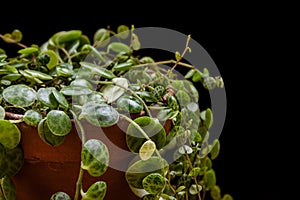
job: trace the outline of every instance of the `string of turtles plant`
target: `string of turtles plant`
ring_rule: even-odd
[[[189,64],[181,61],[185,54],[191,51],[189,45],[190,35],[182,53],[176,52],[174,59],[158,61],[149,56],[138,56],[141,45],[133,27],[129,29],[126,25],[120,25],[115,32],[106,28],[101,28],[97,30],[92,41],[79,30],[74,30],[57,32],[41,46],[35,45],[27,46],[21,43],[22,33],[18,29],[0,36],[5,42],[14,44],[19,46],[18,55],[9,58],[4,50],[0,48],[0,187],[0,199],[9,200],[16,199],[16,189],[11,177],[18,173],[24,162],[23,151],[20,145],[22,134],[17,125],[23,123],[37,128],[41,140],[52,146],[62,145],[65,138],[71,131],[73,121],[78,126],[82,141],[81,164],[75,194],[67,194],[59,191],[51,196],[51,200],[63,199],[70,200],[104,199],[107,189],[106,183],[100,180],[91,185],[87,191],[82,191],[83,174],[85,170],[92,176],[101,178],[108,168],[109,160],[109,153],[105,144],[97,139],[86,139],[86,133],[82,122],[86,121],[96,127],[109,127],[117,124],[119,120],[125,120],[129,124],[126,131],[126,142],[131,152],[137,155],[128,168],[125,178],[132,189],[143,189],[146,194],[140,198],[146,200],[161,199],[170,200],[193,199],[204,200],[208,191],[213,200],[233,200],[230,194],[221,195],[221,189],[216,183],[216,175],[211,162],[218,157],[220,146],[218,138],[214,140],[213,144],[208,144],[209,129],[213,122],[213,116],[211,108],[199,111],[198,101],[199,95],[194,83],[202,83],[205,89],[224,88],[222,78],[218,76],[212,77],[206,68],[201,71]],[[182,81],[174,69],[179,66],[189,68]],[[163,125],[167,121],[171,123],[171,130],[166,130]],[[169,163],[167,159],[171,151],[174,162]],[[131,114],[140,114],[136,119],[131,118]],[[117,37],[117,41],[110,41],[111,36]],[[161,67],[168,64],[169,68]],[[101,51],[99,47],[106,50]],[[124,42],[129,39],[129,43]]]

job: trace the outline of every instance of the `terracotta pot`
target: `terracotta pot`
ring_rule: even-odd
[[[23,123],[19,123],[18,126],[22,132],[21,143],[24,153],[25,160],[24,165],[20,171],[12,178],[16,186],[18,200],[43,200],[50,199],[51,195],[59,191],[63,191],[69,194],[73,199],[75,192],[76,184],[80,167],[81,155],[81,140],[74,124],[71,133],[67,135],[63,143],[59,146],[53,147],[43,142],[38,135],[37,128],[31,127]],[[132,200],[139,199],[131,190],[128,185],[125,178],[125,172],[109,167],[107,171],[100,177],[91,177],[85,170],[83,180],[83,188],[85,192],[91,184],[99,180],[107,182],[107,192],[105,198],[107,200],[125,199]],[[118,155],[115,149],[117,146],[128,151],[125,138],[125,133],[116,125],[111,127],[103,129],[103,133],[95,133],[95,127],[87,126],[87,139],[92,138],[101,139],[108,147],[110,154],[110,163],[115,166],[120,165],[127,165],[131,158],[123,155]]]

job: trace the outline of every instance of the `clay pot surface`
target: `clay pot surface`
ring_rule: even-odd
[[[22,168],[12,179],[16,186],[18,200],[45,200],[50,199],[55,192],[62,191],[67,193],[73,198],[75,193],[76,185],[80,167],[82,142],[79,136],[75,125],[73,124],[72,130],[66,137],[64,141],[61,145],[54,147],[49,145],[42,141],[38,134],[37,128],[29,126],[21,122],[18,126],[22,134],[21,140],[20,144],[23,150],[25,160]],[[107,182],[107,190],[105,200],[116,200],[121,198],[131,200],[139,199],[130,189],[126,181],[124,171],[120,171],[114,168],[108,167],[107,171],[100,177],[92,177],[84,170],[83,183],[83,190],[86,191],[90,185],[99,180]],[[122,137],[125,133],[117,125],[108,128],[104,128],[100,133],[93,133],[96,129],[90,125],[86,126],[87,138],[101,139],[108,147],[110,155],[110,161],[114,166],[119,165],[127,165],[131,158],[121,155],[117,155],[114,149],[116,145],[121,148],[128,151],[126,144],[126,137]]]

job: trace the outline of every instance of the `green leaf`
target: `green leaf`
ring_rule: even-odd
[[[186,79],[188,79],[192,77],[196,71],[195,69],[190,69],[186,74],[184,77]]]
[[[130,113],[140,113],[144,108],[143,104],[135,97],[131,96],[122,96],[118,99],[117,104],[117,108],[121,110]]]
[[[6,200],[16,200],[16,188],[14,184],[14,183],[9,176],[5,176],[1,179],[0,180],[1,181],[0,184],[1,188],[0,189],[2,189],[2,192]]]
[[[210,188],[211,188],[216,185],[216,178],[215,171],[212,169],[208,169],[210,170],[206,171],[205,175],[204,178],[205,176],[205,181],[209,189]]]
[[[182,186],[184,185],[180,186],[176,189],[176,192],[180,192],[184,190],[186,187],[187,186]]]
[[[7,120],[0,120],[0,142],[7,150],[12,149],[14,149],[20,143],[21,135],[20,131],[16,125],[12,123]]]
[[[201,171],[200,167],[196,167],[192,168],[193,169],[189,172],[188,176],[194,177],[199,175]]]
[[[182,57],[181,56],[179,52],[177,51],[176,50],[175,55],[176,61],[180,61]]]
[[[4,89],[2,94],[4,99],[9,103],[13,105],[14,106],[23,107],[27,107],[33,104],[35,101],[37,97],[36,92],[34,89],[26,85],[22,84],[16,84],[18,85],[13,85],[8,87]]]
[[[151,173],[144,178],[142,182],[143,186],[144,189],[151,194],[159,194],[163,189],[165,185],[165,181],[164,176],[163,176],[159,173]]]
[[[0,120],[3,120],[5,117],[5,110],[0,104]],[[1,102],[1,98],[0,100]]]
[[[39,124],[38,123],[42,120],[42,115],[38,112],[34,110],[30,109],[31,110],[27,110],[24,115],[23,118],[24,122],[29,125],[31,126],[35,126]]]
[[[49,75],[38,71],[27,69],[25,69],[24,72],[25,72],[31,76],[35,78],[37,78],[43,80],[52,80],[53,78],[53,77]]]
[[[141,46],[138,36],[134,33],[132,33],[132,37],[131,42],[132,49],[137,51],[138,50],[142,47]]]
[[[130,69],[133,64],[134,63],[128,62],[123,62],[125,63],[121,63],[114,66],[113,69],[117,71],[126,71]]]
[[[205,123],[208,129],[212,126],[213,122],[213,114],[210,108],[207,108],[205,114]]]
[[[97,42],[97,47],[103,46],[107,45],[110,40],[110,31],[104,28],[99,28],[101,29],[98,29],[94,35],[94,42]]]
[[[102,141],[95,139],[90,139],[83,145],[82,150],[81,157],[82,163],[81,165],[82,169],[87,170],[90,175],[94,177],[98,177],[105,173],[108,167],[109,161],[109,154],[108,150],[106,146]]]
[[[214,142],[213,146],[210,152],[211,156],[211,159],[214,160],[219,155],[220,149],[220,143],[218,139],[215,139]]]
[[[103,200],[106,194],[107,186],[105,182],[103,181],[98,181],[94,183],[88,188],[88,189],[86,193],[82,196],[82,200]]]
[[[165,121],[169,119],[173,119],[174,118],[178,115],[179,111],[172,111],[172,109],[163,109],[159,111],[156,117],[157,117],[157,119],[161,121]]]
[[[142,160],[146,160],[150,158],[153,154],[156,149],[156,146],[154,142],[150,140],[149,140],[145,142],[141,147],[139,151],[139,155]]]
[[[66,86],[64,87],[59,91],[63,94],[67,96],[78,96],[91,94],[94,91],[90,89],[85,87],[77,86]]]
[[[47,115],[46,122],[49,128],[54,135],[59,136],[64,136],[70,133],[72,126],[72,125],[71,121],[69,117],[64,111],[56,110],[51,110]]]
[[[63,67],[58,66],[54,69],[56,69],[57,76],[61,77],[65,77],[69,78],[67,77],[71,77],[76,73],[72,70],[67,68],[63,68]]]
[[[178,90],[175,95],[180,106],[180,107],[184,107],[188,105],[191,101],[189,94],[183,90]]]
[[[115,124],[119,121],[119,113],[111,106],[107,104],[92,101],[83,105],[82,109],[82,113],[80,114],[79,119],[84,118],[91,124],[98,127],[107,127],[111,126]]]
[[[129,27],[124,25],[120,25],[119,27],[118,25],[117,31],[118,35],[116,35],[122,39],[126,39],[129,35]]]
[[[38,133],[41,139],[47,144],[53,146],[58,146],[64,142],[65,136],[58,136],[53,134],[49,128],[46,122],[46,119],[43,119],[39,122],[38,127]]]
[[[63,108],[67,108],[69,107],[68,102],[64,95],[60,92],[55,89],[54,90],[53,88],[52,93],[54,96],[56,100]]]
[[[222,200],[233,200],[233,197],[229,194],[225,194],[222,198]]]
[[[116,84],[114,85],[105,85],[103,88],[102,92],[105,97],[106,98],[108,103],[114,102],[115,101],[125,93],[125,88],[128,88],[128,84],[129,84],[127,79],[123,78],[113,78],[112,81]],[[121,86],[123,87],[118,87]]]
[[[198,184],[198,188],[197,190],[197,185],[196,184],[192,184],[189,189],[189,193],[192,195],[194,195],[198,194],[198,190],[200,192],[202,190],[202,186]]]
[[[52,92],[52,91],[56,89],[53,87],[49,87],[45,88],[40,88],[37,92],[37,98],[39,101],[40,102],[44,105],[52,109],[56,108],[58,105],[58,103]]]
[[[18,49],[18,53],[23,54],[31,54],[37,52],[38,52],[39,49],[34,47],[27,47],[27,48],[19,50]]]
[[[46,55],[50,57],[48,58],[50,58],[48,63],[46,65],[49,70],[50,70],[57,66],[59,62],[58,56],[55,52],[55,51],[49,49],[47,50],[46,50],[40,53],[39,56],[42,56],[44,54],[48,54]]]
[[[95,64],[87,62],[82,61],[81,63],[80,61],[80,65],[84,68],[90,70],[92,74],[96,74],[100,76],[108,79],[112,79],[116,77],[113,73],[113,72],[105,68]]]
[[[71,197],[67,194],[64,192],[58,192],[54,194],[53,194],[50,199],[51,200],[71,200]]]
[[[155,142],[157,149],[161,149],[165,145],[166,141],[166,134],[164,128],[159,122],[159,121],[154,119],[147,116],[143,116],[143,117],[136,118],[134,121],[148,136],[154,142]],[[138,153],[141,147],[147,140],[142,134],[139,129],[137,129],[133,123],[130,123],[127,129],[126,134],[126,142],[129,149],[133,152]]]
[[[113,51],[117,53],[126,52],[124,53],[129,53],[131,50],[129,46],[123,43],[119,42],[113,42],[109,44],[107,48],[107,52]]]
[[[22,77],[22,75],[20,74],[8,74],[4,76],[3,75],[2,80],[4,80],[15,81]]]
[[[79,39],[80,35],[81,37],[82,31],[80,30],[72,30],[68,31],[64,31],[60,32],[60,33],[56,38],[56,42],[59,44],[68,42],[73,41]]]
[[[21,169],[24,163],[24,159],[23,150],[20,148],[22,147],[17,147],[13,149],[6,150],[5,158],[0,163],[0,171],[3,171],[1,172],[0,173],[0,177],[1,179],[1,174],[4,170],[4,175],[11,176],[9,177],[16,175]]]
[[[200,71],[196,70],[193,75],[192,77],[192,81],[195,82],[201,81],[202,79],[202,73]]]
[[[210,193],[211,196],[213,200],[221,200],[221,191],[219,187],[219,186],[216,185],[212,187]]]
[[[16,41],[14,42],[20,42],[22,40],[23,36],[22,32],[20,30],[16,29],[14,30],[13,31],[11,34],[12,39]]]
[[[159,173],[163,176],[165,175],[164,173],[168,170],[168,165],[167,161],[161,158],[154,156],[147,160],[140,160],[132,164],[128,169],[125,174],[126,179],[129,185],[135,188],[143,189],[143,179],[147,176],[152,173]]]
[[[95,88],[93,86],[88,80],[84,79],[78,78],[74,80],[70,83],[70,86],[75,86],[84,87],[88,88],[92,90]]]

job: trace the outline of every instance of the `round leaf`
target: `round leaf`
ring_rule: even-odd
[[[141,147],[139,151],[140,158],[143,160],[146,160],[150,158],[153,154],[156,149],[156,146],[154,142],[150,140],[149,140],[145,142]]]
[[[176,92],[175,97],[176,97],[178,102],[181,107],[183,107],[187,106],[190,102],[191,100],[189,94],[183,90],[180,90]]]
[[[24,158],[23,151],[20,147],[15,147],[17,148],[11,149],[6,151],[6,155],[4,161],[2,162],[6,163],[4,165],[6,166],[4,170],[5,171],[5,175],[9,176],[13,176],[19,172],[22,167],[24,162]]]
[[[0,120],[0,142],[5,148],[9,150],[14,148],[20,143],[21,135],[20,131],[16,125],[6,120]]]
[[[118,35],[117,36],[123,39],[126,39],[129,35],[129,27],[125,25],[120,25],[119,27],[118,25],[117,31]]]
[[[65,112],[58,110],[51,110],[47,115],[46,122],[51,132],[55,135],[60,136],[64,136],[68,134],[71,131],[72,125],[71,121],[69,117]]]
[[[219,186],[216,185],[212,187],[210,193],[211,196],[213,200],[220,200],[221,198],[221,190]]]
[[[124,52],[128,53],[131,50],[129,46],[123,43],[119,42],[113,42],[109,44],[107,48],[107,52],[113,51],[117,53]]]
[[[82,166],[81,164],[82,169],[87,170],[90,175],[94,177],[98,177],[105,173],[108,167],[109,161],[109,154],[108,150],[106,146],[102,141],[95,139],[90,139],[84,145],[83,144],[81,157],[82,161]]]
[[[39,124],[38,123],[42,120],[42,115],[38,112],[34,110],[27,110],[24,115],[23,118],[24,122],[29,125],[31,126],[35,126]]]
[[[74,80],[70,83],[70,86],[77,86],[84,87],[88,88],[92,90],[94,89],[93,85],[88,81],[85,79],[80,79],[78,78]]]
[[[89,188],[86,193],[82,196],[82,200],[103,200],[105,196],[107,188],[106,183],[103,181],[98,181],[94,183],[89,187]]]
[[[53,194],[50,199],[51,200],[71,200],[70,196],[64,192],[58,192],[54,194]]]
[[[165,145],[166,141],[166,134],[164,128],[159,122],[159,121],[154,119],[147,116],[143,116],[135,119],[134,122],[142,128],[146,134],[150,137],[153,142],[155,142],[157,149],[161,149]],[[132,122],[128,127],[126,133],[126,141],[127,145],[132,152],[138,153],[141,147],[147,140],[142,134],[139,129],[138,130]]]
[[[37,92],[37,97],[40,102],[44,105],[50,108],[52,108],[52,109],[57,107],[58,105],[58,103],[55,98],[52,92],[52,91],[56,89],[53,87],[50,87],[46,88],[40,88]]]
[[[80,118],[84,117],[88,122],[95,126],[104,127],[112,126],[113,125],[117,123],[119,119],[119,113],[111,106],[104,103],[94,102],[89,102],[85,104],[84,104],[82,108],[82,114],[81,112]]]
[[[189,193],[192,195],[196,195],[198,192],[199,191],[200,192],[202,190],[202,186],[200,185],[198,185],[198,189],[197,190],[197,185],[196,184],[192,184],[189,189]]]
[[[90,89],[85,87],[77,86],[66,86],[62,88],[60,92],[63,94],[67,96],[78,96],[91,94],[94,91]]]
[[[3,120],[5,117],[5,110],[0,104],[0,120]]]
[[[38,133],[41,139],[46,143],[52,146],[57,146],[61,144],[64,140],[65,137],[63,136],[58,136],[53,134],[50,130],[47,123],[45,123],[46,119],[43,119],[39,122],[38,127]]]
[[[17,85],[13,85],[8,87],[3,90],[3,98],[9,103],[15,106],[23,107],[27,107],[31,105],[35,102],[37,95],[36,96],[36,91],[28,86],[27,86],[23,84],[19,84]]]
[[[60,92],[55,89],[54,90],[53,88],[52,93],[54,96],[56,100],[62,107],[67,108],[68,108],[69,104],[68,106],[68,102],[64,95]]]
[[[140,160],[132,164],[128,169],[125,174],[126,179],[129,185],[135,188],[143,189],[143,179],[147,176],[152,173],[160,173],[162,176],[166,172],[168,168],[168,164],[167,161],[161,158],[155,156],[147,160]]]
[[[90,70],[92,74],[96,74],[100,76],[108,79],[112,79],[116,77],[113,73],[113,72],[105,68],[95,64],[87,62],[80,62],[80,65],[85,69],[86,69]]]
[[[1,183],[0,181],[2,192],[6,200],[16,200],[16,188],[13,182],[9,176],[6,176],[1,179],[0,178]]]
[[[140,113],[143,109],[144,108],[142,103],[136,98],[132,96],[123,96],[119,98],[117,102],[117,107],[121,110],[126,111],[124,112],[135,113]]]
[[[107,85],[103,88],[102,92],[105,97],[107,98],[108,102],[109,103],[113,102],[123,95],[125,91],[124,87],[125,88],[128,88],[128,84],[129,84],[127,79],[123,78],[114,78],[112,81],[116,84],[114,85]],[[119,87],[120,86],[122,87]]]
[[[163,176],[161,174],[157,173],[153,173],[148,175],[143,179],[142,184],[144,189],[151,194],[156,194],[160,193],[163,189],[165,185],[165,180]]]

